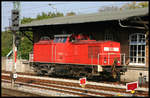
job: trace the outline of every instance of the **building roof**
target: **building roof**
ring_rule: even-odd
[[[149,11],[148,7],[146,8],[140,8],[127,10],[117,11],[111,11],[103,12],[88,14],[77,15],[73,16],[69,16],[59,17],[47,19],[35,21],[30,22],[32,23],[25,24],[21,24],[20,26],[21,28],[24,27],[42,26],[47,25],[51,25],[66,24],[82,23],[91,22],[106,21],[115,20],[124,19],[135,16],[141,16],[148,15]]]

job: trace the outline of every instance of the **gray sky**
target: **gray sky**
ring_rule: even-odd
[[[45,13],[52,12],[60,12],[65,14],[72,11],[76,13],[77,14],[79,14],[94,13],[98,12],[99,8],[105,6],[110,6],[115,5],[119,6],[123,4],[127,3],[129,2],[118,2],[114,1],[116,2],[111,1],[107,2],[106,1],[104,2],[83,2],[79,1],[81,2],[74,1],[68,2],[69,1],[61,2],[55,2],[57,1],[49,2],[45,1],[37,2],[33,1],[29,2],[22,1],[20,2],[21,4],[21,20],[24,17],[30,17],[35,18],[37,15],[42,13],[43,12],[47,12]],[[2,21],[1,25],[2,25],[1,31],[2,31],[6,30],[4,28],[9,26],[9,20],[11,17],[11,11],[13,8],[13,2],[11,1],[4,2],[4,1],[0,4],[2,4],[2,10],[1,15],[2,15],[1,19]],[[49,3],[54,5],[50,6],[48,5]]]

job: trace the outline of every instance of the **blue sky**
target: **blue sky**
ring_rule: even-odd
[[[35,1],[27,2],[22,1],[20,2],[21,6],[21,20],[24,17],[30,17],[35,18],[37,15],[42,13],[43,12],[60,12],[65,14],[72,11],[76,13],[77,14],[78,14],[95,13],[99,11],[97,10],[101,7],[106,6],[118,5],[118,6],[129,2],[114,2],[112,1],[106,2],[107,1],[103,2],[105,1],[101,2],[99,1],[95,2],[97,1],[91,2],[83,2],[79,1],[81,2],[74,1],[68,2],[69,1],[61,2],[56,1],[50,2],[46,2],[48,1],[42,2],[44,1],[38,2],[40,1],[36,2]],[[2,15],[1,19],[2,21],[1,25],[2,25],[1,31],[2,31],[6,30],[4,28],[9,26],[9,20],[11,17],[11,11],[13,8],[13,2],[11,1],[4,2],[4,0],[1,4],[2,10],[1,15]],[[49,4],[54,4],[51,6],[49,6]]]

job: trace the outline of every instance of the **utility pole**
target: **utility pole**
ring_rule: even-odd
[[[16,63],[17,59],[17,49],[18,43],[17,32],[19,29],[19,22],[20,24],[19,19],[19,15],[20,17],[19,13],[20,7],[20,3],[16,1],[13,2],[14,7],[12,11],[12,18],[11,16],[12,24],[11,28],[13,35],[13,61],[12,72],[11,76],[12,82],[11,80],[12,84],[13,85],[11,85],[13,89],[15,83],[16,77],[17,79],[16,69],[16,65],[17,61]]]

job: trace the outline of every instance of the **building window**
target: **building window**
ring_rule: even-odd
[[[113,34],[110,32],[105,32],[105,35],[104,40],[113,40]]]
[[[130,44],[129,48],[130,46],[129,55],[130,61],[130,65],[133,65],[131,64],[136,65],[145,65],[146,57],[145,53],[146,49],[145,50],[146,44],[145,38],[146,40],[145,34],[137,33],[135,34],[130,35],[130,40],[129,38],[130,41],[129,46]]]

